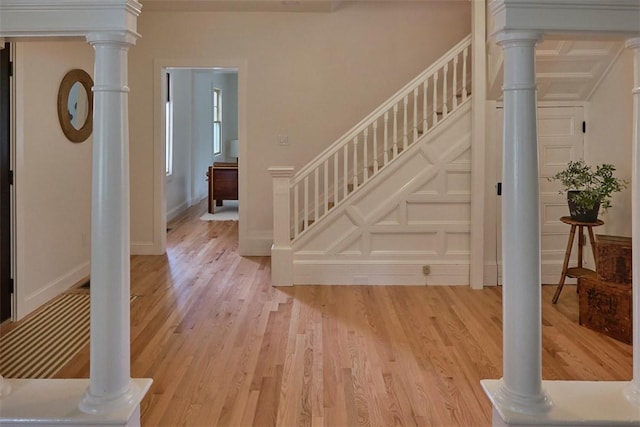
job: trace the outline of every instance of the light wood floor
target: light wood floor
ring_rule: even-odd
[[[205,206],[190,209],[186,216],[169,225],[167,256],[133,256],[132,260],[132,293],[140,296],[132,305],[131,331],[132,345],[132,377],[153,377],[154,383],[142,406],[142,425],[152,426],[490,426],[490,406],[479,384],[480,379],[501,377],[501,288],[488,288],[478,292],[465,287],[308,286],[276,289],[269,285],[270,259],[266,257],[238,257],[237,222],[205,222],[198,219]],[[566,286],[556,307],[550,304],[555,287],[546,285],[543,289],[543,376],[547,379],[622,380],[631,379],[631,347],[577,325],[576,287]],[[88,348],[57,375],[62,378],[88,377]]]

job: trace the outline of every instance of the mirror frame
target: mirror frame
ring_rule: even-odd
[[[93,124],[93,81],[90,75],[82,69],[73,69],[65,75],[60,85],[58,93],[57,104],[58,116],[61,128],[66,138],[72,142],[77,143],[85,141],[92,132]],[[87,118],[84,124],[80,129],[76,129],[71,123],[68,112],[68,100],[71,89],[75,83],[81,83],[87,93],[88,101],[88,111]]]

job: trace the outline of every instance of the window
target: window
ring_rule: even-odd
[[[166,176],[172,176],[173,160],[173,113],[172,90],[171,76],[168,72],[166,75],[167,83],[166,92],[165,111],[165,168]]]
[[[221,90],[217,88],[212,88],[212,111],[213,115],[212,119],[213,127],[213,151],[214,155],[219,155],[222,151],[222,137],[221,133],[222,117],[222,113]]]

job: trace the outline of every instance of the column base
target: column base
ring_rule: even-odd
[[[11,387],[11,394],[0,398],[0,424],[4,427],[14,427],[28,425],[36,425],[40,427],[67,426],[100,426],[129,427],[140,426],[140,404],[152,383],[152,379],[136,379],[132,380],[138,393],[125,405],[121,405],[111,411],[98,414],[89,414],[79,410],[79,403],[84,397],[89,384],[89,379],[4,379]]]
[[[640,425],[640,406],[629,402],[624,395],[631,383],[625,382],[603,381],[599,382],[579,381],[542,381],[542,385],[553,404],[548,411],[535,414],[527,414],[513,411],[501,401],[500,396],[501,380],[482,380],[481,384],[493,406],[492,427],[519,426],[517,427],[537,426],[557,427],[564,426],[587,426],[606,427]]]
[[[139,387],[135,381],[131,380],[130,379],[127,390],[123,393],[116,396],[95,396],[90,393],[90,386],[86,391],[79,404],[79,407],[81,411],[88,414],[101,415],[116,412],[124,408],[127,408],[134,404],[140,393]]]
[[[525,396],[514,393],[506,387],[503,380],[499,380],[499,386],[493,394],[493,397],[492,401],[495,401],[496,406],[503,408],[510,412],[532,415],[542,414],[547,412],[552,408],[552,403],[548,396],[542,391],[540,395],[536,396]]]

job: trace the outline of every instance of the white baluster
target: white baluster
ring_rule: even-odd
[[[385,167],[389,160],[388,155],[388,126],[389,114],[387,110],[384,115],[384,126],[383,145],[383,149],[384,151],[383,156],[383,160]]]
[[[442,83],[443,89],[443,112],[442,110],[443,115],[442,118],[446,117],[448,113],[448,101],[447,97],[448,93],[448,84],[447,80],[448,68],[448,63],[444,64],[443,77]]]
[[[368,172],[369,167],[368,162],[368,128],[365,128],[363,138],[364,138],[363,145],[363,157],[364,161],[363,162],[364,176],[363,183],[367,181],[369,176],[369,170]]]
[[[467,82],[467,64],[468,48],[464,47],[466,48],[463,51],[463,68],[462,75],[463,73],[462,86],[462,100],[466,102],[467,96],[467,90],[466,86]]]
[[[348,144],[344,144],[343,167],[343,193],[345,199],[349,193],[348,188]]]
[[[328,182],[329,176],[328,178],[329,170],[329,161],[328,159],[324,161],[324,171],[323,175],[324,181],[323,185],[324,203],[323,202],[324,207],[323,212],[326,214],[328,211],[329,207],[329,203],[328,196],[329,198],[328,188],[329,184]]]
[[[314,202],[313,206],[314,214],[314,220],[316,221],[318,220],[319,210],[319,168],[314,169]]]
[[[308,175],[304,177],[304,181],[303,200],[304,200],[303,213],[304,217],[303,218],[304,229],[306,230],[308,228],[309,224],[309,182]]]
[[[299,198],[299,191],[300,187],[298,183],[296,183],[294,187],[294,237],[298,236],[300,232],[300,225]]]
[[[406,150],[408,146],[408,116],[407,112],[408,108],[408,96],[405,96],[403,100],[403,150]]]
[[[353,188],[355,191],[358,187],[358,156],[357,152],[358,137],[356,136],[353,140]]]
[[[334,152],[334,197],[333,195],[334,206],[338,204],[339,200],[339,186],[338,188],[339,180],[339,151]]]
[[[424,82],[423,87],[424,85],[423,94],[423,132],[425,135],[428,129],[427,113],[428,101],[428,80],[427,78]]]
[[[393,137],[393,158],[394,158],[398,155],[397,138],[397,122],[398,104],[394,105],[394,106]]]
[[[437,89],[438,75],[438,71],[436,71],[433,76],[433,107],[432,105],[433,110],[433,114],[432,127],[436,125],[438,121],[437,112],[437,108],[438,104],[437,99]]]
[[[458,103],[457,96],[457,76],[458,60],[458,56],[456,55],[454,59],[453,72],[453,109],[457,108]]]
[[[373,124],[373,161],[374,173],[377,173],[379,168],[378,160],[377,143],[377,134],[378,120],[376,119]]]
[[[417,103],[418,97],[419,87],[415,87],[413,94],[413,126],[412,124],[413,132],[413,142],[415,142],[418,138],[418,122],[417,118],[418,102]]]

